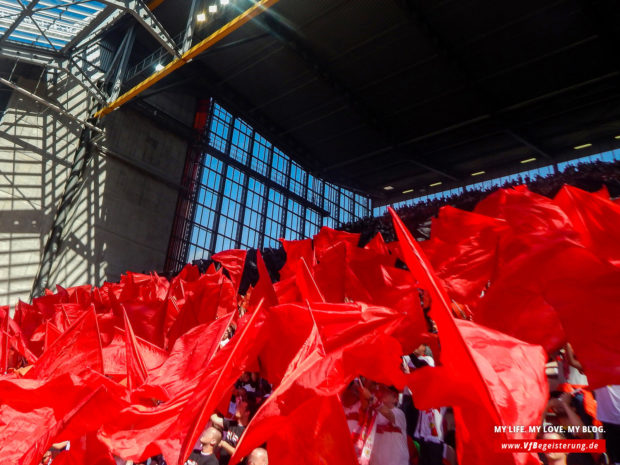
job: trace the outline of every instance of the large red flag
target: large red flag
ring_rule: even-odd
[[[199,402],[187,404],[182,414],[186,419],[192,419],[189,430],[183,442],[178,455],[168,459],[172,463],[182,465],[189,456],[193,447],[207,423],[211,415],[238,378],[256,357],[264,339],[268,335],[260,331],[264,323],[264,316],[263,303],[261,302],[253,312],[240,322],[238,333],[233,338],[216,356],[214,360],[213,370],[197,386],[196,393],[197,399],[205,399]],[[216,360],[219,354],[221,360]]]
[[[262,301],[266,306],[277,305],[278,301],[278,297],[277,296],[267,268],[260,252],[261,251],[257,251],[256,262],[259,276],[258,281],[251,291],[251,293],[248,305],[248,311],[254,311]]]
[[[620,270],[586,250],[575,247],[558,250],[549,267],[555,273],[534,275],[534,279],[540,279],[544,284],[543,297],[556,311],[566,335],[588,378],[589,387],[593,389],[607,385],[620,384],[620,336],[620,325],[616,324],[620,309]]]
[[[283,315],[296,322],[295,326],[303,326],[307,335],[302,345],[299,338],[286,334],[280,335],[279,344],[284,348],[296,347],[297,351],[291,360],[281,381],[251,421],[231,462],[241,458],[254,448],[266,441],[271,454],[273,444],[279,448],[285,439],[296,444],[309,444],[306,440],[297,441],[296,437],[307,436],[314,439],[315,451],[303,449],[299,454],[303,463],[315,465],[322,463],[356,463],[355,455],[341,405],[332,402],[350,381],[361,374],[377,381],[388,384],[403,385],[404,377],[399,368],[402,348],[389,334],[401,323],[404,316],[390,309],[359,304],[326,304],[316,303],[308,306],[293,304],[272,307],[269,311],[269,316],[280,322]],[[330,410],[324,413],[334,419],[333,424],[320,430],[314,422],[299,412],[306,412],[307,405],[318,405],[322,403]],[[290,455],[275,458],[277,462],[284,464]],[[335,451],[330,445],[334,439],[341,446]],[[268,367],[271,360],[263,359]]]
[[[300,258],[299,263],[296,268],[296,282],[303,299],[313,302],[326,302],[312,275],[308,267],[304,258]]]
[[[117,327],[113,327],[114,334],[108,344],[103,347],[103,352],[104,374],[120,380],[126,377],[127,373],[127,367],[126,363],[127,359],[126,348],[125,331]],[[149,372],[161,366],[168,357],[168,353],[161,348],[142,339],[137,336],[134,336],[141,357],[144,361],[148,373]]]
[[[442,279],[450,296],[459,302],[471,305],[476,303],[488,283],[493,277],[496,270],[497,260],[496,256],[502,235],[509,229],[506,221],[475,213],[466,212],[452,207],[447,206],[440,209],[438,217],[432,220],[431,239],[421,244],[438,276]]]
[[[193,327],[213,321],[217,318],[236,310],[236,292],[231,281],[220,270],[216,273],[203,275],[196,281],[183,283],[184,301],[177,300],[180,310],[178,315],[168,334],[168,343],[171,348],[177,339]]]
[[[279,271],[281,280],[283,280],[295,276],[298,264],[300,259],[303,258],[310,267],[314,266],[315,262],[313,249],[312,246],[312,239],[309,239],[290,241],[283,239],[279,239],[286,253],[286,261],[284,265]]]
[[[324,226],[313,239],[314,248],[314,252],[317,260],[320,262],[322,257],[326,251],[328,251],[332,246],[340,244],[348,244],[353,247],[357,247],[361,236],[359,233],[351,233],[335,230]]]
[[[126,312],[122,307],[123,314],[125,335],[127,383],[127,387],[131,391],[143,384],[147,376],[147,369],[139,349],[137,340]]]
[[[256,447],[266,442],[270,453],[270,460],[274,465],[294,463],[313,465],[326,463],[344,465],[357,463],[350,434],[341,404],[337,395],[316,395],[310,388],[300,386],[300,378],[318,362],[326,357],[317,328],[314,324],[310,335],[291,362],[283,380],[261,407],[246,429],[229,463],[234,464]],[[318,382],[329,373],[319,374]],[[289,444],[296,444],[295,449],[291,448]]]
[[[598,256],[620,268],[620,206],[599,195],[587,192],[572,186],[565,185],[557,194],[554,200],[570,218],[574,229],[577,233],[579,242]]]
[[[53,465],[116,465],[116,461],[105,445],[98,440],[95,433],[91,433],[81,437],[76,440],[72,440],[70,444],[70,449],[62,452],[53,460]]]
[[[221,264],[227,271],[234,286],[235,292],[238,292],[245,264],[247,252],[246,250],[233,249],[220,252],[212,256],[213,260]]]
[[[103,356],[97,321],[97,316],[92,305],[74,324],[51,345],[28,372],[26,376],[32,379],[45,379],[53,374],[58,375],[62,373],[74,372],[78,369],[90,368],[96,372],[103,373]]]
[[[151,371],[144,386],[135,393],[134,397],[139,395],[143,398],[154,398],[163,401],[173,398],[189,386],[195,386],[218,348],[225,332],[232,320],[234,313],[230,314],[209,324],[204,324],[193,328],[177,340],[169,356],[161,366]]]
[[[96,410],[98,406],[91,401],[105,387],[99,386],[100,378],[93,372],[86,372],[80,376],[64,373],[49,380],[40,380],[0,378],[0,397],[3,401],[0,405],[0,455],[5,462],[23,465],[33,465],[39,462],[43,454],[57,435],[63,431],[67,424],[87,406]]]
[[[414,372],[413,381],[414,401],[419,408],[438,407],[448,405],[454,405],[459,440],[457,451],[460,465],[487,464],[491,465],[537,463],[537,458],[532,454],[495,453],[486,445],[506,438],[506,433],[493,434],[492,426],[513,425],[512,420],[519,417],[519,406],[510,389],[504,389],[500,394],[495,387],[501,380],[492,374],[499,372],[492,365],[497,361],[494,357],[493,335],[489,340],[490,344],[477,346],[466,342],[472,338],[466,331],[470,328],[455,322],[450,309],[448,298],[422,251],[393,209],[389,208],[407,266],[424,288],[429,290],[432,296],[431,315],[437,323],[442,348],[441,359],[442,366]],[[541,382],[525,399],[542,412],[546,399],[546,383]],[[516,378],[528,380],[533,370],[524,371],[519,364]],[[544,379],[544,368],[545,356],[539,348],[540,371]],[[507,366],[515,362],[510,360],[499,360]],[[522,421],[531,421],[531,415]]]
[[[161,453],[168,463],[176,463],[184,440],[202,403],[197,400],[206,398],[206,392],[214,387],[214,382],[232,350],[237,335],[220,351],[216,354],[223,333],[230,322],[230,318],[223,318],[212,323],[206,328],[202,326],[195,328],[178,340],[169,359],[161,367],[150,374],[145,384],[131,395],[136,400],[140,398],[154,398],[163,402],[155,406],[142,403],[136,403],[120,412],[114,420],[108,422],[101,428],[98,437],[114,454],[137,462]],[[244,366],[239,366],[239,370],[243,370]]]
[[[62,331],[57,328],[54,324],[46,320],[45,327],[44,352],[62,335]]]

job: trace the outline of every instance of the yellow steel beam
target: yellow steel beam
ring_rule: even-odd
[[[116,100],[97,112],[94,116],[98,118],[106,115],[118,108],[141,93],[142,92],[187,63],[224,38],[279,1],[280,0],[261,0],[225,25],[191,48],[180,57],[176,58],[162,69],[156,72],[134,87],[122,95]]]

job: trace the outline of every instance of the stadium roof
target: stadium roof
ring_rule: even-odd
[[[213,96],[254,125],[315,174],[371,195],[380,205],[468,183],[494,177],[524,170],[523,161],[535,159],[526,168],[542,166],[616,147],[620,133],[620,62],[615,58],[620,45],[620,2],[609,0],[523,0],[517,3],[488,0],[282,0],[158,84],[161,90],[183,83],[185,91]],[[180,43],[193,4],[193,16],[204,15],[195,25],[195,42],[253,4],[248,0],[231,0],[225,8],[216,0],[166,0],[152,13],[154,24],[140,29],[129,63],[129,87],[152,72],[152,66],[140,65],[173,59],[169,49]],[[26,16],[17,1],[0,0],[3,9],[25,18],[8,36],[11,41],[19,38],[44,48],[47,34],[62,51],[76,44],[61,28],[101,29],[107,9],[118,9],[120,1],[91,2],[33,1],[23,5],[34,13]],[[35,20],[52,15],[38,36],[27,19]],[[123,35],[120,26],[108,34],[108,40],[118,45]],[[157,37],[158,20],[169,35]],[[210,3],[220,6],[217,14],[208,13]],[[7,21],[1,23],[7,36]]]

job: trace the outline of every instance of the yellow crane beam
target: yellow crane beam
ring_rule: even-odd
[[[116,99],[116,100],[100,110],[94,116],[97,118],[103,117],[132,99],[177,69],[181,67],[230,34],[278,2],[280,0],[261,0],[244,12],[191,48],[181,56],[174,59],[163,68],[150,76]]]

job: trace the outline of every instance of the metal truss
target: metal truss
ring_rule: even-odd
[[[79,85],[85,90],[94,98],[101,103],[106,103],[106,95],[98,87],[91,77],[87,75],[74,57],[68,58],[64,57],[57,52],[50,51],[11,43],[0,45],[0,57],[11,59],[18,63],[20,62],[40,66],[56,72],[61,73]]]
[[[173,56],[181,56],[174,41],[172,38],[159,22],[150,9],[140,0],[101,0],[107,5],[112,6],[130,14]]]

